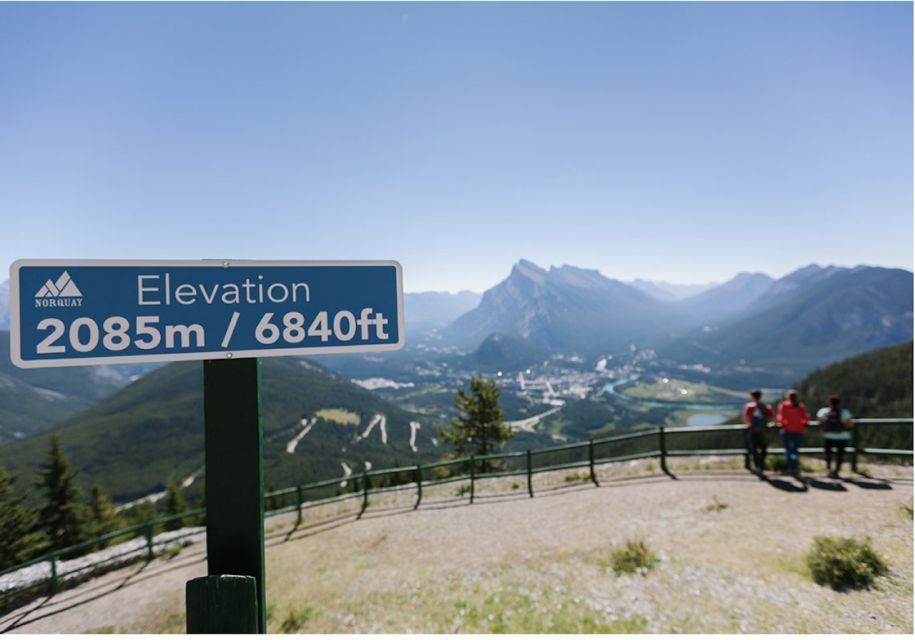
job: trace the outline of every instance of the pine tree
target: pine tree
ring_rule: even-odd
[[[503,413],[499,406],[500,390],[494,380],[473,376],[469,382],[469,391],[463,387],[458,389],[454,399],[455,406],[461,414],[459,418],[451,420],[451,427],[440,431],[441,438],[453,445],[455,455],[461,457],[472,454],[481,456],[490,454],[504,442],[513,436],[511,428],[502,421]],[[485,473],[492,470],[497,466],[490,459],[479,462],[479,470]]]
[[[37,529],[38,515],[36,511],[23,504],[24,497],[16,496],[13,489],[16,477],[8,474],[4,469],[0,468],[0,539],[0,569],[24,562],[42,553],[47,545],[47,538],[43,532]]]
[[[51,448],[47,462],[40,471],[36,487],[44,490],[47,501],[39,515],[40,526],[46,533],[52,548],[58,549],[76,544],[87,538],[88,518],[86,506],[81,502],[81,494],[74,480],[76,474],[61,450],[59,438],[56,434],[51,436]]]
[[[137,504],[131,509],[129,517],[130,517],[131,525],[140,525],[154,520],[158,517],[156,503],[146,500]]]
[[[173,477],[168,480],[166,487],[165,506],[165,514],[168,516],[175,516],[185,513],[188,509],[185,499],[181,491]],[[184,526],[184,518],[172,518],[166,524],[166,530],[177,530]]]
[[[94,537],[100,537],[124,527],[124,523],[123,519],[115,509],[110,499],[98,485],[92,487],[92,493],[90,501],[90,510],[92,517],[92,533]],[[109,545],[110,541],[101,543],[101,548]]]

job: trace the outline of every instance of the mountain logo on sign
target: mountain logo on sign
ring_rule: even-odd
[[[64,271],[54,282],[49,278],[43,286],[39,289],[35,296],[35,307],[79,307],[82,303],[82,293],[70,276],[68,272]]]

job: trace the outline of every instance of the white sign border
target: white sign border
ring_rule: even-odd
[[[403,312],[403,296],[402,265],[395,260],[305,261],[224,259],[180,260],[57,259],[21,259],[14,261],[10,267],[10,358],[15,366],[26,369],[108,364],[113,365],[135,363],[233,359],[251,357],[266,357],[379,352],[400,350],[405,344],[405,324]],[[294,266],[317,267],[328,266],[341,267],[391,266],[395,267],[399,342],[388,344],[270,349],[162,354],[31,360],[22,360],[20,352],[20,306],[19,271],[22,266],[46,267],[87,266],[117,267],[122,266],[176,267],[183,266],[218,268],[247,267],[287,267]]]

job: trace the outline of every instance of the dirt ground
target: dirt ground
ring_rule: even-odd
[[[288,516],[267,521],[267,625],[273,633],[608,632],[913,633],[913,537],[911,468],[870,467],[869,477],[850,475],[833,482],[820,473],[808,474],[806,485],[775,474],[766,482],[739,470],[707,470],[674,466],[675,480],[644,467],[630,466],[627,474],[602,468],[600,488],[564,473],[537,479],[535,499],[528,498],[525,487],[510,481],[480,489],[472,507],[450,484],[428,494],[419,510],[412,511],[412,494],[374,501],[362,520],[354,519],[358,503],[332,505],[306,512],[305,525],[294,530]],[[175,557],[122,569],[0,617],[0,633],[184,632],[184,582],[206,573],[203,544],[189,547]],[[803,559],[817,535],[867,537],[891,569],[871,590],[840,593],[812,582]],[[660,561],[645,574],[616,575],[610,566],[610,554],[616,546],[635,539],[644,540]]]

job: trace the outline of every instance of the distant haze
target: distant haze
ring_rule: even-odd
[[[724,282],[735,272],[766,273],[777,279],[804,262],[913,268],[912,2],[275,3],[0,3],[0,266],[20,258],[273,259],[396,259],[402,263],[407,291],[482,291],[498,283],[521,255],[539,265],[587,265],[612,279],[687,283]]]

